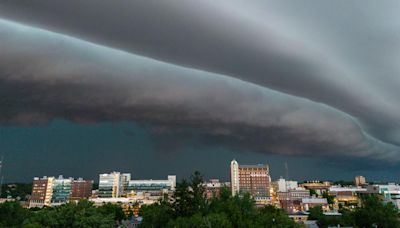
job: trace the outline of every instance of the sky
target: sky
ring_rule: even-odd
[[[115,170],[133,173],[133,178],[163,178],[170,174],[177,174],[179,178],[187,177],[195,170],[200,170],[208,178],[219,178],[229,181],[229,162],[234,158],[243,164],[269,163],[272,177],[286,176],[283,163],[288,162],[290,178],[299,180],[312,179],[350,180],[356,175],[363,175],[372,180],[397,181],[400,167],[400,76],[400,1],[345,0],[331,1],[303,0],[297,1],[194,1],[137,1],[77,0],[63,1],[39,0],[35,1],[0,0],[0,152],[4,157],[3,173],[6,181],[30,181],[34,176],[51,175],[79,176],[97,179],[97,174]]]

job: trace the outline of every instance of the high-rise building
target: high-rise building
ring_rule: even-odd
[[[355,179],[355,185],[357,186],[361,186],[366,184],[366,180],[364,176],[356,176]]]
[[[92,192],[92,188],[93,182],[92,180],[84,180],[81,178],[76,179],[78,180],[73,180],[71,184],[71,191],[70,200],[75,200],[86,199],[90,197]]]
[[[253,196],[256,200],[261,199],[265,199],[269,197],[270,193],[270,182],[269,169],[268,165],[264,164],[254,165],[239,165],[237,161],[233,160],[231,163],[231,183],[232,195],[248,193]]]
[[[63,204],[69,201],[71,190],[71,185],[73,178],[63,178],[63,176],[61,174],[58,178],[53,180],[51,203],[51,204],[56,205]]]
[[[238,163],[235,159],[231,161],[231,182],[232,196],[236,196],[234,195],[239,194],[240,187],[239,182],[239,165]]]
[[[98,196],[101,198],[117,198],[122,196],[124,191],[124,186],[125,182],[123,181],[127,178],[127,174],[122,174],[119,172],[113,172],[109,174],[100,174],[99,177],[99,189]]]
[[[91,193],[92,181],[83,180],[82,178],[75,180],[72,178],[64,178],[61,174],[58,178],[50,177],[45,176],[42,178],[35,177],[33,181],[31,198],[29,202],[29,207],[34,207],[53,206],[63,204],[68,202],[72,199],[76,200],[89,197]]]
[[[32,192],[31,197],[29,203],[29,207],[37,207],[50,206],[53,192],[53,185],[54,177],[47,177],[45,176],[42,178],[35,177],[32,184]]]

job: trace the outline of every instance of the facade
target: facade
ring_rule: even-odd
[[[268,165],[264,164],[256,165],[239,165],[235,159],[231,163],[231,183],[232,195],[248,193],[253,196],[257,200],[264,200],[269,198],[270,194],[270,182],[269,169]]]
[[[281,178],[276,181],[276,191],[279,192],[287,192],[288,190],[292,190],[298,188],[298,182],[296,181],[290,181],[286,180],[281,177]]]
[[[168,175],[167,179],[163,180],[129,180],[128,183],[126,191],[127,194],[132,193],[137,193],[139,192],[144,193],[148,193],[149,195],[156,196],[161,196],[165,193],[167,193],[171,191],[174,191],[176,186],[176,176],[174,175]]]
[[[331,183],[327,181],[322,181],[324,182],[318,181],[309,181],[307,182],[299,185],[302,187],[306,189],[313,190],[315,190],[317,194],[321,195],[323,192],[327,192],[331,186]]]
[[[276,193],[277,197],[277,199],[279,202],[280,207],[290,213],[296,212],[301,210],[302,209],[301,204],[303,198],[309,198],[310,196],[310,191],[305,189],[299,188],[295,189],[292,189],[286,192],[278,192]]]
[[[309,197],[307,198],[302,198],[301,205],[302,210],[305,211],[309,211],[310,208],[317,206],[322,206],[322,209],[325,211],[329,210],[328,203],[326,198],[321,198]]]
[[[74,200],[87,199],[91,196],[92,192],[92,189],[93,181],[89,180],[84,180],[81,178],[76,179],[78,180],[72,180],[71,187],[71,191],[70,200]]]
[[[53,205],[57,205],[65,203],[69,201],[71,190],[71,185],[73,178],[70,178],[64,179],[63,176],[60,176],[56,179],[54,179],[52,189],[53,193],[52,191],[51,204]]]
[[[232,196],[239,194],[239,165],[237,161],[232,159],[230,168],[231,180],[231,186]]]
[[[126,184],[126,182],[127,174],[124,175],[119,172],[113,172],[109,174],[100,174],[99,177],[99,186],[98,197],[103,198],[117,198],[122,196],[124,191],[124,184]]]
[[[35,177],[32,184],[32,192],[31,197],[29,203],[29,207],[37,207],[50,206],[51,204],[52,195],[53,191],[52,189],[54,178],[55,177],[46,177],[46,176],[42,178]]]
[[[35,177],[32,184],[32,192],[31,197],[29,203],[29,207],[33,207],[54,206],[63,204],[69,202],[74,196],[76,200],[89,197],[91,193],[91,187],[92,181],[88,181],[81,179],[75,180],[72,178],[64,178],[60,175],[58,178],[50,177],[46,177],[41,178]],[[90,182],[90,189],[86,191],[85,187],[89,187]],[[83,185],[80,183],[87,183]]]
[[[366,184],[366,180],[365,177],[361,176],[356,176],[355,179],[355,185],[357,186],[361,186]]]
[[[221,189],[224,187],[229,187],[231,183],[227,182],[220,182],[219,179],[210,179],[208,183],[207,181],[204,185],[207,199],[208,198],[209,199],[220,196]]]

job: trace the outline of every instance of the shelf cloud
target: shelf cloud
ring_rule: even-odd
[[[196,132],[208,143],[219,142],[227,146],[266,153],[365,157],[397,161],[400,150],[400,114],[399,86],[400,20],[397,10],[400,6],[397,1],[374,2],[340,1],[331,2],[309,1],[288,2],[284,1],[256,1],[250,6],[243,1],[186,1],[182,2],[172,1],[155,2],[149,1],[77,1],[59,2],[47,0],[30,1],[6,0],[0,3],[0,56],[0,121],[4,123],[37,124],[56,118],[63,118],[77,122],[134,121],[150,124],[161,132],[166,131],[178,134],[189,129]]]

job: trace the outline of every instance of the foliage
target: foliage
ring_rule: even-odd
[[[70,203],[55,207],[47,207],[40,209],[32,209],[32,210],[23,208],[18,202],[11,201],[0,204],[0,227],[24,227],[28,228],[45,227],[79,227],[83,228],[96,227],[100,228],[105,227],[112,227],[119,218],[125,218],[121,216],[122,209],[116,205],[106,205],[98,207],[94,207],[93,203],[86,200],[84,200],[77,203]]]
[[[327,203],[330,205],[334,204],[334,199],[335,197],[331,195],[327,192],[325,192],[327,191],[323,192],[322,197],[327,199]]]
[[[26,200],[26,196],[31,194],[32,186],[32,184],[30,183],[10,183],[8,184],[3,184],[1,187],[1,194],[0,198],[11,198],[19,200]]]
[[[17,227],[22,225],[23,221],[29,217],[31,213],[27,210],[21,207],[20,203],[15,201],[8,201],[1,204],[0,205],[0,227]]]
[[[385,228],[394,227],[400,227],[398,212],[394,205],[391,203],[384,204],[379,198],[370,196],[363,199],[363,207],[359,208],[354,212],[354,216],[355,224],[359,227],[371,227],[373,226]]]
[[[203,185],[203,179],[199,172],[195,172],[191,177],[189,181],[184,180],[176,186],[176,190],[172,197],[171,202],[165,199],[155,204],[147,206],[143,206],[140,211],[140,215],[144,218],[141,227],[200,227],[220,227],[222,228],[237,227],[295,227],[299,226],[289,218],[284,211],[271,206],[268,206],[262,209],[256,209],[254,200],[247,194],[240,197],[238,196],[232,197],[229,189],[225,188],[222,189],[219,197],[215,197],[210,200],[206,200],[205,191]]]
[[[311,208],[309,218],[311,220],[317,220],[318,225],[321,227],[335,226],[339,225],[341,226],[364,227],[381,227],[385,228],[394,227],[400,227],[400,223],[399,218],[398,211],[392,203],[388,203],[386,204],[379,199],[378,197],[374,196],[368,196],[363,199],[362,206],[354,211],[350,211],[345,209],[341,209],[340,212],[343,216],[326,216],[324,215],[320,206]]]

